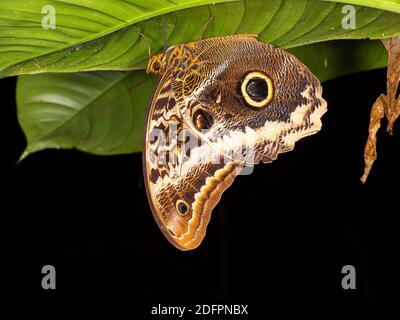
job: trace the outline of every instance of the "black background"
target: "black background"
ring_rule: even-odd
[[[1,172],[1,287],[8,297],[34,301],[114,299],[137,306],[131,311],[149,314],[150,306],[158,304],[235,303],[248,304],[250,312],[280,303],[327,301],[339,306],[350,303],[373,303],[399,297],[400,279],[398,256],[399,248],[399,216],[400,146],[399,129],[390,137],[383,128],[379,135],[378,157],[366,186],[359,182],[363,169],[363,150],[367,135],[370,108],[377,97],[386,91],[386,69],[338,78],[324,83],[324,96],[328,102],[328,112],[323,118],[323,128],[319,134],[300,140],[292,152],[280,155],[274,163],[257,166],[252,176],[240,176],[226,192],[213,214],[205,240],[199,249],[180,253],[165,240],[154,221],[147,202],[144,188],[140,154],[105,157],[94,156],[76,151],[48,150],[30,156],[17,166],[16,161],[25,147],[25,139],[17,121],[15,102],[15,78],[1,79]],[[48,264],[54,265],[57,273],[57,289],[44,291],[41,287],[41,267]],[[357,290],[343,290],[341,286],[341,269],[346,264],[355,265]]]

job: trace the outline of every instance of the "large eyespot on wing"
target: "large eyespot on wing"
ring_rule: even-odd
[[[278,154],[291,148],[298,139],[320,128],[320,118],[326,105],[321,98],[319,87],[311,85],[298,91],[300,98],[293,101],[281,100],[279,80],[277,76],[272,80],[266,73],[274,73],[270,70],[264,72],[248,71],[249,64],[241,64],[247,67],[238,73],[239,77],[234,77],[234,84],[231,88],[236,97],[238,93],[242,100],[235,105],[236,109],[220,96],[215,97],[212,104],[200,98],[201,91],[206,92],[208,88],[229,79],[211,78],[203,72],[193,81],[193,75],[186,77],[188,69],[181,70],[178,76],[172,78],[172,87],[168,82],[171,78],[162,80],[153,97],[146,126],[146,139],[144,157],[146,188],[154,217],[167,239],[180,250],[189,250],[197,247],[204,237],[211,213],[221,196],[222,192],[227,189],[243,165],[255,163],[274,160]],[[216,77],[216,66],[223,66],[229,53],[232,57],[238,57],[236,48],[248,52],[249,43],[235,42],[235,46],[227,42],[232,38],[218,38],[207,42],[217,44],[209,51],[209,56],[203,55],[204,61],[213,61],[212,74]],[[190,150],[190,156],[187,160],[179,139],[150,139],[152,131],[160,130],[167,138],[172,127],[176,127],[178,131],[187,130],[203,142],[201,146]],[[216,165],[205,156],[206,162],[196,159],[195,154],[208,154],[214,151],[221,157],[226,157],[228,163],[220,162]],[[234,116],[229,128],[226,127],[227,121],[222,115],[229,106]],[[262,51],[272,52],[269,46],[258,44],[253,40],[248,39]],[[241,74],[246,74],[238,90],[235,90]],[[157,160],[165,151],[169,155],[164,162]],[[215,56],[223,57],[224,61],[215,61]],[[306,84],[311,84],[304,69]],[[255,65],[253,70],[263,70],[263,68]],[[292,66],[302,68],[296,61]],[[279,112],[283,106],[288,112]],[[220,55],[215,55],[215,50],[220,50]],[[239,157],[231,157],[237,153]],[[177,161],[169,161],[172,157]],[[199,79],[205,80],[200,84]]]
[[[264,73],[259,71],[253,71],[246,74],[241,82],[239,82],[239,95],[241,95],[246,105],[255,108],[261,108],[266,107],[270,103],[273,98],[274,94],[274,87],[273,82],[271,77]]]

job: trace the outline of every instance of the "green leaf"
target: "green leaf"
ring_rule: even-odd
[[[77,148],[83,151],[103,155],[140,151],[142,146],[142,134],[146,107],[151,95],[154,86],[155,78],[147,75],[142,71],[123,72],[100,71],[88,73],[29,75],[19,77],[17,84],[18,119],[27,138],[28,145],[21,158],[25,157],[29,154],[45,148]]]
[[[167,22],[167,46],[199,39],[210,17],[213,17],[205,32],[204,37],[241,33],[259,34],[261,40],[286,48],[299,57],[322,81],[344,74],[386,66],[386,52],[379,41],[321,41],[337,39],[355,39],[388,37],[400,33],[399,0],[355,0],[346,2],[370,7],[357,7],[357,29],[344,30],[340,25],[343,17],[341,1],[293,0],[250,0],[244,1],[164,0],[87,0],[83,1],[73,0],[46,1],[38,0],[1,0],[0,5],[0,77],[19,74],[49,72],[64,72],[88,70],[120,70],[144,68],[147,58],[147,39],[154,54],[163,48],[163,26],[160,14],[164,14]],[[121,72],[103,72],[64,74],[48,74],[19,77],[17,89],[18,117],[29,142],[23,157],[33,152],[46,148],[74,148],[96,154],[116,154],[140,151],[145,111],[155,80],[146,76],[143,71]],[[45,16],[41,12],[43,5],[53,5],[56,10],[56,29],[42,29],[42,20]],[[138,31],[146,37],[139,36]]]
[[[47,148],[76,148],[80,150],[100,155],[136,152],[140,151],[145,113],[153,89],[154,79],[149,77],[142,71],[118,72],[104,71],[86,73],[25,75],[19,77],[17,87],[18,117],[28,141],[28,146],[22,157],[39,150]],[[339,75],[374,68],[386,66],[387,56],[386,51],[380,41],[337,41],[320,43],[291,49],[292,53],[298,56],[303,62],[307,63],[314,73],[323,81]]]
[[[351,4],[380,9],[393,12],[400,13],[400,1],[398,0],[323,0],[321,1],[339,2],[337,3]]]
[[[400,5],[398,0],[347,0],[354,4],[364,4],[370,8],[357,6],[356,30],[346,30],[340,25],[344,16],[342,12],[343,4],[339,2],[311,0],[249,0],[245,1],[217,0],[210,1],[202,0],[84,0],[0,0],[0,77],[31,73],[54,72],[72,72],[88,70],[123,70],[144,68],[147,60],[147,45],[140,32],[148,39],[153,53],[160,51],[163,45],[163,27],[160,15],[164,14],[167,22],[167,31],[168,45],[186,42],[199,39],[210,17],[213,17],[205,33],[205,37],[241,33],[259,34],[261,40],[286,48],[290,48],[327,40],[340,39],[376,39],[400,34]],[[49,22],[41,9],[50,5],[56,9],[56,29],[43,29],[42,22]]]
[[[344,75],[352,73],[386,67],[387,65],[387,52],[381,41],[343,40],[339,41],[333,41],[318,43],[294,48],[287,50],[296,56],[318,77],[321,82],[335,78]]]

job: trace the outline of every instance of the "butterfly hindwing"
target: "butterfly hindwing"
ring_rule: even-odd
[[[150,102],[145,128],[145,137],[143,161],[147,193],[154,217],[164,234],[173,245],[182,250],[195,249],[204,238],[212,210],[218,203],[222,194],[245,166],[275,160],[278,154],[292,149],[296,141],[303,137],[317,132],[321,127],[321,117],[326,110],[326,103],[322,96],[322,88],[317,78],[293,56],[282,50],[261,42],[252,36],[236,35],[207,39],[172,47],[149,61],[147,71],[160,74],[161,78]]]
[[[192,249],[198,246],[204,238],[212,210],[220,200],[221,195],[231,184],[234,178],[240,171],[242,166],[233,162],[225,163],[219,154],[215,154],[209,144],[204,144],[192,130],[186,126],[176,105],[175,95],[171,87],[171,75],[165,75],[160,81],[151,101],[145,129],[145,145],[143,157],[145,183],[154,217],[166,237],[173,245],[182,250]]]

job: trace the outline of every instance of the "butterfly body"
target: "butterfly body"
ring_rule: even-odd
[[[155,219],[168,240],[180,250],[196,249],[204,237],[212,210],[218,203],[222,194],[244,167],[262,162],[269,162],[275,159],[279,153],[291,150],[297,140],[318,131],[321,127],[321,117],[326,110],[326,103],[322,96],[322,88],[317,78],[293,56],[282,50],[261,42],[249,34],[206,39],[172,47],[149,61],[147,72],[159,74],[160,80],[150,102],[145,127],[145,137],[143,157],[144,175],[148,197]]]

